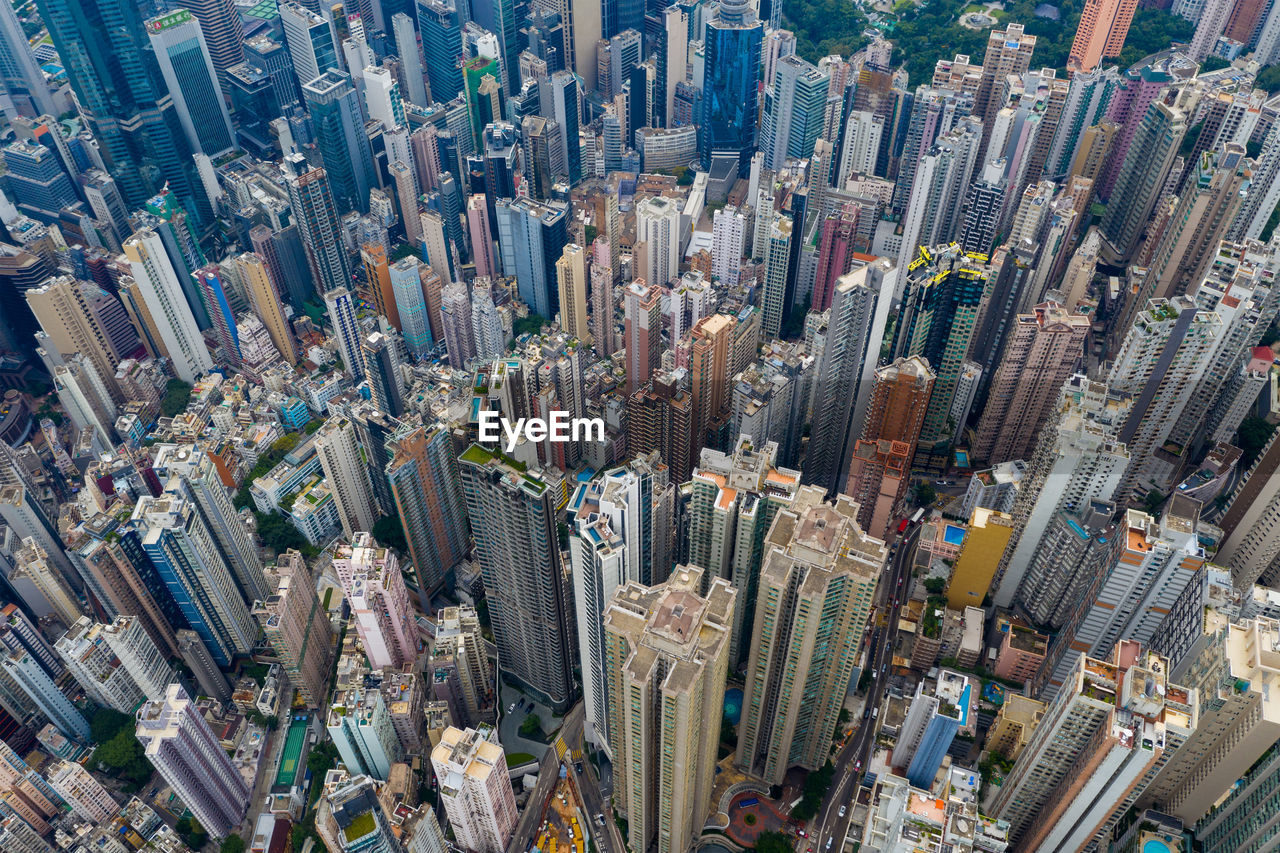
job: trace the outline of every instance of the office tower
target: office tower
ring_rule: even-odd
[[[361,454],[354,424],[345,417],[335,416],[328,419],[315,434],[315,449],[326,480],[334,497],[342,523],[344,537],[352,539],[358,532],[372,530],[378,516],[375,508],[369,469]],[[371,476],[381,476],[381,471],[374,471]]]
[[[89,772],[83,765],[74,761],[59,760],[46,767],[45,772],[49,784],[77,815],[98,825],[105,825],[119,813],[120,806],[111,795]]]
[[[238,11],[232,0],[180,0],[178,5],[190,12],[197,20],[207,47],[208,53],[221,85],[225,87],[227,70],[245,59],[245,37]]]
[[[967,255],[954,245],[932,250],[921,246],[917,258],[921,263],[908,273],[904,306],[896,331],[893,351],[895,356],[919,355],[925,358],[937,374],[920,440],[922,446],[930,448],[947,443],[951,433],[946,422],[955,398],[963,359],[960,353],[967,353],[975,331],[978,311],[991,269],[989,265]]]
[[[129,262],[132,276],[137,286],[137,293],[153,320],[152,332],[165,357],[169,359],[178,378],[191,383],[213,368],[213,363],[183,291],[178,275],[159,235],[148,227],[134,233],[124,244],[124,253]]]
[[[537,115],[528,115],[522,119],[522,132],[525,170],[530,186],[530,196],[539,199],[550,199],[555,178],[553,173],[552,158],[559,156],[559,128],[555,123]]]
[[[1249,186],[1250,168],[1243,146],[1229,142],[1223,149],[1202,154],[1197,166],[1192,166],[1194,182],[1185,186],[1165,226],[1164,233],[1156,247],[1141,293],[1156,298],[1169,298],[1193,291],[1213,261],[1219,242],[1233,221],[1242,203],[1242,187]]]
[[[232,657],[251,653],[258,632],[221,546],[194,503],[171,494],[157,498],[142,496],[134,510],[133,521],[140,528],[141,544],[191,628],[196,631],[219,666],[230,666]]]
[[[236,267],[253,312],[262,322],[271,338],[272,343],[290,366],[298,362],[298,354],[293,335],[282,309],[282,299],[262,258],[254,253],[243,253],[236,260]]]
[[[524,197],[515,199],[503,198],[496,202],[496,218],[503,271],[507,275],[516,275],[520,299],[534,312],[545,318],[554,317],[558,311],[555,265],[568,242],[567,208],[559,202],[541,203]]]
[[[379,547],[369,532],[357,532],[348,543],[341,543],[335,548],[333,563],[345,595],[348,599],[361,643],[371,666],[378,670],[388,666],[399,668],[415,662],[418,651],[418,640],[413,611],[396,555],[387,548]]]
[[[661,196],[650,196],[636,203],[636,234],[637,248],[642,242],[644,246],[644,258],[637,258],[636,263],[642,264],[648,280],[654,285],[665,285],[678,278],[682,239],[680,226],[681,220],[679,208],[673,201]]]
[[[1110,390],[1105,383],[1093,382],[1078,373],[1064,384],[1056,408],[1041,431],[1037,446],[1029,461],[1012,510],[1016,525],[1013,541],[999,563],[993,602],[997,607],[1009,607],[1028,570],[1029,563],[1052,518],[1058,511],[1082,512],[1092,500],[1113,501],[1130,459],[1127,447],[1117,439],[1119,431],[1133,405],[1131,396]]]
[[[624,347],[627,353],[626,386],[628,395],[633,393],[647,381],[658,367],[662,350],[661,333],[662,329],[661,302],[662,289],[655,285],[646,285],[642,279],[636,279],[626,289],[624,295]]]
[[[397,12],[391,16],[391,27],[396,48],[395,53],[399,57],[403,71],[403,78],[406,84],[405,96],[409,102],[420,108],[425,108],[431,104],[427,95],[422,64],[422,59],[412,18],[403,12]]]
[[[400,363],[395,344],[382,332],[375,332],[365,337],[361,344],[360,356],[364,362],[366,379],[368,383],[373,404],[393,417],[401,417],[405,411]]]
[[[761,299],[763,333],[768,337],[775,338],[781,335],[782,328],[795,308],[793,304],[795,285],[792,260],[794,223],[792,217],[785,215],[775,215],[767,231],[767,236],[763,250],[759,252],[765,260],[763,287]]]
[[[675,127],[676,86],[684,82],[687,75],[689,30],[689,16],[687,10],[673,5],[662,12],[662,28],[659,38],[659,48],[657,55],[658,96],[660,100],[658,114],[660,127]]]
[[[192,14],[184,9],[180,9],[150,19],[144,24],[168,92],[172,96],[176,112],[191,149],[215,157],[236,147],[234,134],[207,44],[200,25]]]
[[[973,458],[993,464],[1030,456],[1042,425],[1046,422],[1060,395],[1062,386],[1073,374],[1083,355],[1084,340],[1090,329],[1089,320],[1082,315],[1072,314],[1055,302],[1037,305],[1033,314],[1017,314],[1001,361],[990,386],[987,402],[979,421],[972,451]]]
[[[706,20],[702,63],[703,94],[700,121],[699,155],[703,168],[709,168],[712,157],[719,154],[736,158],[742,172],[756,148],[756,129],[758,120],[757,91],[763,42],[764,26],[749,3],[737,0],[719,6],[714,19]]]
[[[565,246],[561,257],[556,263],[556,268],[561,316],[561,325],[566,334],[590,344],[591,338],[588,328],[587,283],[585,260],[585,252],[582,246],[572,243]]]
[[[334,200],[341,209],[367,211],[369,190],[378,183],[374,170],[372,152],[365,132],[358,94],[349,76],[335,70],[328,70],[301,86],[317,148],[321,154]]]
[[[1148,107],[1127,150],[1100,227],[1115,260],[1127,260],[1135,250],[1148,218],[1157,201],[1186,131],[1186,117],[1181,109],[1156,101]]]
[[[321,167],[286,176],[286,183],[291,207],[300,231],[311,275],[318,291],[323,293],[348,286],[352,280],[350,262],[342,242],[340,224],[334,197],[326,170]],[[303,165],[300,157],[293,165]]]
[[[401,322],[400,330],[405,343],[414,360],[425,359],[434,348],[435,343],[432,336],[420,274],[420,263],[410,255],[393,263],[388,268],[388,275],[394,299]]]
[[[1087,0],[1080,19],[1068,56],[1068,68],[1073,73],[1093,71],[1104,59],[1118,56],[1124,44],[1137,4],[1131,0]]]
[[[587,91],[596,91],[598,87],[598,78],[596,58],[596,45],[604,35],[603,4],[588,2],[584,0],[572,0],[563,7],[565,33],[564,41],[565,55],[563,64],[565,69],[576,69],[576,73],[580,74]]]
[[[608,605],[604,619],[610,732],[609,743],[615,769],[615,806],[628,822],[628,846],[667,853],[687,849],[711,807],[710,794],[714,783],[716,750],[720,731],[725,677],[728,671],[729,631],[736,593],[723,578],[713,579],[705,596],[699,595],[704,570],[694,567],[678,567],[665,583],[648,587],[632,581],[619,588]],[[664,721],[660,727],[649,724],[655,718]]]
[[[3,157],[13,201],[20,211],[44,219],[56,217],[61,209],[76,204],[77,196],[72,180],[63,169],[53,151],[41,145],[20,140],[5,146],[3,150]]]
[[[55,115],[57,110],[45,79],[32,53],[30,44],[15,13],[11,10],[0,9],[0,84],[13,102],[18,114],[26,116]]]
[[[372,295],[375,310],[378,315],[384,317],[399,331],[401,323],[390,281],[389,268],[384,247],[377,243],[364,243],[360,249],[361,260],[364,267],[367,286]]]
[[[75,705],[66,697],[33,656],[24,650],[9,652],[0,657],[0,668],[65,737],[82,742],[90,742],[90,726]]]
[[[329,319],[332,324],[343,366],[359,382],[365,377],[365,366],[361,351],[361,334],[353,295],[347,289],[340,287],[323,294]]]
[[[341,68],[331,24],[305,4],[297,2],[284,2],[279,5],[280,22],[299,88],[329,71]]]
[[[441,795],[445,812],[461,846],[477,853],[503,853],[515,830],[518,816],[504,751],[497,741],[497,730],[487,725],[479,728],[462,730],[451,726],[444,731],[431,753],[431,763],[440,785]]]
[[[571,499],[569,551],[571,559],[581,665],[583,673],[583,697],[586,723],[585,734],[590,742],[608,751],[608,715],[603,615],[616,590],[629,580],[648,585],[666,580],[675,558],[677,486],[669,480],[669,472],[655,454],[637,458],[578,487]]]
[[[251,791],[199,711],[180,685],[170,684],[163,699],[149,701],[138,711],[136,736],[145,749],[146,757],[201,824],[213,837],[222,838],[236,831],[248,807]]]
[[[459,282],[444,288],[441,295],[441,322],[450,365],[457,369],[466,369],[476,358],[476,350],[474,338],[474,325],[472,321],[470,295],[468,288]]]
[[[747,230],[746,217],[741,209],[733,206],[716,210],[713,218],[712,275],[720,281],[721,285],[732,289],[738,286],[741,265],[744,252],[744,242]]]
[[[267,641],[282,665],[291,685],[308,708],[318,709],[324,701],[332,656],[328,618],[316,594],[315,583],[301,554],[293,549],[278,556],[276,567],[267,570],[268,598],[254,602],[253,614],[262,627]]]
[[[207,453],[191,454],[191,462],[168,481],[166,491],[190,501],[214,539],[217,547],[231,569],[242,594],[247,601],[264,597],[267,591],[262,572],[263,568],[257,547],[244,522],[233,504],[228,490],[221,481],[217,466]]]
[[[997,113],[1004,105],[1003,90],[1004,82],[1009,75],[1022,75],[1028,71],[1036,40],[1035,36],[1026,34],[1022,24],[1009,24],[1005,30],[992,30],[989,34],[982,65],[981,76],[974,97],[973,114],[981,119],[988,134]]]
[[[554,73],[550,78],[552,116],[560,131],[560,140],[561,152],[559,162],[564,164],[565,173],[571,186],[580,182],[583,176],[582,155],[580,145],[580,103],[582,96],[579,86],[578,78],[572,73],[562,70]]]
[[[766,555],[760,572],[735,765],[744,771],[778,784],[792,765],[814,770],[824,765],[866,624],[877,579],[888,554],[883,542],[866,536],[855,521],[856,504],[840,495],[834,504],[824,503],[822,489],[806,486],[797,494],[793,505],[778,512],[762,545]]]
[[[462,36],[462,19],[456,6],[444,0],[420,0],[417,4],[417,14],[426,74],[430,93],[436,103],[449,103],[462,92],[462,78],[457,59],[463,55]]]
[[[96,623],[82,615],[57,642],[55,646],[72,674],[97,703],[126,714],[132,713],[143,700],[162,697],[173,676],[165,657],[151,640],[136,617],[120,616],[111,624]]]
[[[966,675],[942,668],[935,678],[922,679],[917,685],[915,695],[911,700],[891,760],[892,767],[903,769],[905,776],[914,786],[928,790],[932,788],[935,776],[958,730],[969,725],[971,708],[976,699],[974,685]]]
[[[474,724],[493,717],[495,694],[494,679],[476,611],[472,607],[461,606],[442,608],[437,617],[432,659],[444,656],[451,658],[459,680],[460,691],[468,719]]]
[[[1118,525],[1121,543],[1114,565],[1105,566],[1091,581],[1089,588],[1079,591],[1075,603],[1033,683],[1039,698],[1051,697],[1068,679],[1073,656],[1079,651],[1092,656],[1106,655],[1121,639],[1149,643],[1163,619],[1205,563],[1205,553],[1198,541],[1200,502],[1175,494],[1158,520],[1138,510],[1129,509]]]
[[[824,114],[830,80],[827,73],[795,55],[783,56],[777,63],[773,85],[764,91],[764,114],[762,118],[759,143],[760,149],[765,155],[765,167],[775,170],[780,169],[788,158],[802,159],[812,155],[815,143],[822,129]]]
[[[425,603],[427,594],[439,589],[446,577],[465,557],[469,541],[468,515],[458,478],[458,468],[448,431],[440,424],[421,426],[406,423],[387,444],[392,455],[385,469],[397,511],[403,523],[413,567],[417,574],[420,600]]]
[[[886,537],[896,518],[903,514],[910,481],[911,466],[936,377],[923,357],[911,356],[877,369],[871,391],[866,421],[860,428],[860,436],[854,443],[844,492],[858,501],[858,524],[872,536]]]
[[[47,280],[38,287],[26,290],[24,295],[32,313],[54,347],[64,357],[77,352],[84,355],[91,363],[116,404],[124,402],[123,395],[115,378],[115,366],[129,354],[116,350],[110,333],[90,307],[91,287],[68,276],[58,276]]]
[[[572,696],[572,655],[567,627],[568,600],[563,578],[555,521],[556,502],[548,484],[534,472],[522,471],[502,457],[474,443],[458,460],[469,517],[487,522],[474,528],[476,552],[488,594],[495,642],[503,669],[525,686],[558,708],[566,705]]]
[[[130,209],[139,207],[167,186],[182,207],[201,223],[209,218],[209,204],[199,184],[191,147],[180,129],[179,109],[160,87],[161,73],[149,44],[138,6],[123,0],[51,0],[39,9],[63,64],[81,110],[95,139],[106,170],[112,175]],[[138,60],[122,66],[116,59],[124,55]]]
[[[852,454],[868,406],[873,372],[881,346],[893,284],[892,268],[873,263],[842,276],[837,284],[828,313],[826,342],[821,355],[816,381],[825,390],[815,401],[810,444],[803,468],[805,482],[821,486],[830,494],[840,491],[849,470]]]

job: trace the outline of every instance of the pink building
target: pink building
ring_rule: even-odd
[[[662,320],[661,305],[662,288],[655,285],[647,285],[643,279],[636,279],[625,290],[624,344],[626,353],[627,394],[632,394],[647,381],[659,364],[662,350],[661,343]]]
[[[419,645],[413,611],[396,556],[389,549],[378,547],[370,533],[362,532],[354,535],[351,543],[337,546],[333,555],[333,564],[350,607],[360,641],[372,668],[376,670],[388,667],[399,669],[416,661]]]
[[[1004,634],[998,653],[994,672],[997,677],[1024,683],[1034,677],[1044,660],[1048,643],[1048,637],[1022,625],[1006,622]]]

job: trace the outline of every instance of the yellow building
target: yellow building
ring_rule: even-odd
[[[1028,742],[1032,733],[1044,715],[1045,704],[1034,699],[1015,693],[1008,693],[987,737],[986,747],[989,752],[998,752],[1011,761],[1016,760]]]
[[[948,604],[951,608],[961,610],[967,606],[981,607],[988,591],[998,564],[1012,535],[1014,523],[1011,515],[979,507],[974,510],[964,545],[957,559],[947,593]]]

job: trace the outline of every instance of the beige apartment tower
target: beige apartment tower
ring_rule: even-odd
[[[315,581],[308,570],[303,556],[297,550],[289,550],[278,557],[276,567],[266,570],[267,583],[271,591],[266,600],[255,602],[253,614],[262,626],[268,643],[279,658],[292,686],[296,689],[308,708],[319,709],[325,701],[328,676],[332,659],[331,634],[327,615],[316,594]]]
[[[565,246],[562,256],[555,264],[559,291],[559,301],[561,308],[561,326],[566,333],[590,346],[591,340],[588,324],[587,291],[587,277],[585,259],[585,251],[582,246],[572,243]]]
[[[702,581],[702,569],[680,565],[663,584],[647,588],[633,580],[618,588],[606,609],[604,618],[605,658],[610,748],[613,756],[615,809],[628,820],[628,847],[655,853],[682,853],[690,849],[712,807],[711,798],[722,717],[725,679],[728,671],[730,631],[736,593],[725,579],[715,578],[705,598],[696,593]]]
[[[298,362],[298,353],[291,330],[283,313],[281,297],[266,265],[261,257],[254,253],[244,253],[236,260],[252,310],[262,322],[276,348],[290,366]]]

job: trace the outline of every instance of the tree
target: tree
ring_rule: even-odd
[[[587,247],[593,244],[598,234],[598,230],[596,226],[588,224],[584,225],[584,240]]]
[[[1201,65],[1199,73],[1203,74],[1229,67],[1232,63],[1226,59],[1216,55],[1209,55]]]
[[[1241,470],[1246,470],[1255,460],[1270,439],[1276,427],[1265,420],[1255,416],[1245,417],[1238,429],[1238,442],[1242,452],[1242,456],[1240,466]]]
[[[794,853],[793,844],[789,836],[784,833],[776,831],[765,831],[758,835],[754,849],[759,853]]]
[[[242,837],[236,834],[233,834],[224,839],[220,847],[220,853],[243,853],[246,846]]]
[[[1144,499],[1144,508],[1148,515],[1156,515],[1167,496],[1156,490],[1151,490],[1146,495]]]
[[[175,829],[186,844],[194,850],[200,850],[208,840],[208,834],[195,818],[182,817],[176,822]]]
[[[408,546],[402,523],[398,513],[380,518],[374,525],[372,533],[375,539],[384,545],[402,553],[407,553]]]
[[[282,516],[274,513],[255,513],[258,523],[258,534],[264,545],[278,553],[291,549],[297,550],[306,554],[315,552],[314,548],[298,530]]]
[[[420,261],[423,259],[421,251],[411,244],[405,243],[397,247],[392,253],[389,259],[389,263],[393,263],[411,255]]]
[[[928,482],[922,482],[913,487],[914,500],[918,506],[930,506],[937,500],[937,492],[934,486]]]
[[[1264,68],[1259,72],[1254,82],[1255,87],[1262,89],[1268,92],[1280,91],[1280,65],[1272,65]]]
[[[522,737],[529,738],[539,737],[542,732],[542,727],[540,717],[535,714],[528,714],[519,726],[519,733]]]
[[[114,738],[118,732],[127,727],[130,731],[134,731],[134,721],[133,717],[110,708],[103,707],[94,713],[90,721],[92,739],[95,743],[104,744]]]
[[[191,385],[177,378],[173,378],[167,381],[165,395],[162,399],[160,406],[161,414],[167,417],[173,417],[185,411],[191,395],[192,389]]]
[[[946,578],[932,577],[924,580],[923,584],[927,592],[932,595],[939,595],[945,590],[946,584]]]
[[[538,334],[547,323],[546,319],[536,313],[531,313],[525,317],[516,319],[513,324],[513,336],[518,337],[524,334]]]
[[[307,767],[314,779],[322,779],[324,774],[333,767],[338,754],[336,746],[330,741],[324,741],[314,745],[307,758]]]

